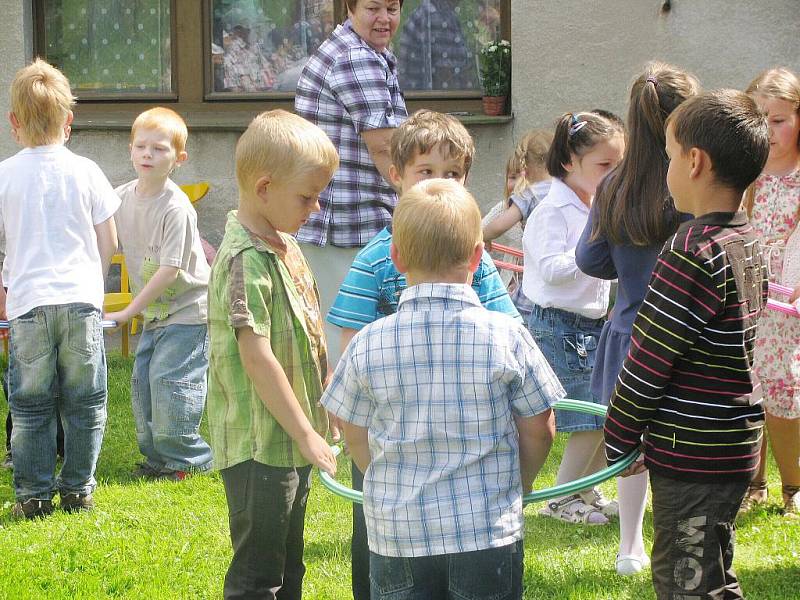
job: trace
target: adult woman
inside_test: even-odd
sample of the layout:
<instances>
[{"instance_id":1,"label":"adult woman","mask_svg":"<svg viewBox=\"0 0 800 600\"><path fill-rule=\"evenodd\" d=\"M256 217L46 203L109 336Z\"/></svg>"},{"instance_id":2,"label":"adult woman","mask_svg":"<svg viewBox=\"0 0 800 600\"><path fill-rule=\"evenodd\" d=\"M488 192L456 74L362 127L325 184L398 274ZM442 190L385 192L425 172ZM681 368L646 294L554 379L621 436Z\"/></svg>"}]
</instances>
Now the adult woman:
<instances>
[{"instance_id":1,"label":"adult woman","mask_svg":"<svg viewBox=\"0 0 800 600\"><path fill-rule=\"evenodd\" d=\"M396 191L388 184L389 142L393 130L408 116L398 83L395 57L387 48L399 25L402 0L345 0L348 16L309 59L298 82L295 100L295 112L323 128L339 151L341 163L330 184L319 197L320 209L298 232L298 241L306 243L303 250L317 278L323 311L327 312L356 252L391 222L391 215L397 200ZM337 345L329 338L329 344L332 350Z\"/></svg>"}]
</instances>

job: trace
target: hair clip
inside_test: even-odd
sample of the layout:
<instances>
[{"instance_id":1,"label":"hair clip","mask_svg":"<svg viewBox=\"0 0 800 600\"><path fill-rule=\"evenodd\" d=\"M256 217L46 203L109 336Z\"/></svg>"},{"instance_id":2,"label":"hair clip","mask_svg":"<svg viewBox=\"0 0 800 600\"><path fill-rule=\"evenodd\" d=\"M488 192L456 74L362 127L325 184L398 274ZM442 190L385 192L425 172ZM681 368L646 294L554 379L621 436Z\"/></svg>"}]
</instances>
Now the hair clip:
<instances>
[{"instance_id":1,"label":"hair clip","mask_svg":"<svg viewBox=\"0 0 800 600\"><path fill-rule=\"evenodd\" d=\"M577 116L573 115L572 118L572 123L567 134L571 137L578 133L581 129L587 125L587 121L582 121L578 120Z\"/></svg>"},{"instance_id":2,"label":"hair clip","mask_svg":"<svg viewBox=\"0 0 800 600\"><path fill-rule=\"evenodd\" d=\"M652 83L655 86L657 86L658 82L656 77L654 76L649 76L646 78L646 82Z\"/></svg>"}]
</instances>

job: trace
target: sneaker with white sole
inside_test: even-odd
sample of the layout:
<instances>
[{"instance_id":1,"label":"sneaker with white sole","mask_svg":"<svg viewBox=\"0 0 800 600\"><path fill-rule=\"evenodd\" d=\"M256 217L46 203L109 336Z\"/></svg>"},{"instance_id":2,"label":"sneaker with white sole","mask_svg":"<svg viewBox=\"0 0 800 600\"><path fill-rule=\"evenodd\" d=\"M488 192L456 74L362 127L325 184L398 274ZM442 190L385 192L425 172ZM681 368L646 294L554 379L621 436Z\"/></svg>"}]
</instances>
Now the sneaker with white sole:
<instances>
[{"instance_id":1,"label":"sneaker with white sole","mask_svg":"<svg viewBox=\"0 0 800 600\"><path fill-rule=\"evenodd\" d=\"M618 554L615 562L616 572L621 576L629 576L634 575L649 567L651 561L647 555L620 555Z\"/></svg>"}]
</instances>

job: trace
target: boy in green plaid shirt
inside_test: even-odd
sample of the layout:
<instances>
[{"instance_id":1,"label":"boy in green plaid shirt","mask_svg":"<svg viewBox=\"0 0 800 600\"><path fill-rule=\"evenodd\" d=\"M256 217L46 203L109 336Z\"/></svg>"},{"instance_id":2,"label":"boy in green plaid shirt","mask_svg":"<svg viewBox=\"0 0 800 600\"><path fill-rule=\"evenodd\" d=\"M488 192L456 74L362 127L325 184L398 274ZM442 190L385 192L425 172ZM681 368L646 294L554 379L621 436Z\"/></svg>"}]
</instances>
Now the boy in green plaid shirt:
<instances>
[{"instance_id":1,"label":"boy in green plaid shirt","mask_svg":"<svg viewBox=\"0 0 800 600\"><path fill-rule=\"evenodd\" d=\"M224 237L212 269L209 285L209 323L210 343L208 413L215 466L220 469L226 492L234 556L225 578L225 598L254 597L275 598L278 590L282 599L300 598L303 574L303 526L312 465L334 474L336 461L326 441L327 417L319 402L327 372L325 341L316 285L312 274L292 234L319 208L318 197L339 165L336 150L321 129L297 116L277 109L255 117L236 146L236 171L239 189L239 210L229 213Z\"/></svg>"}]
</instances>

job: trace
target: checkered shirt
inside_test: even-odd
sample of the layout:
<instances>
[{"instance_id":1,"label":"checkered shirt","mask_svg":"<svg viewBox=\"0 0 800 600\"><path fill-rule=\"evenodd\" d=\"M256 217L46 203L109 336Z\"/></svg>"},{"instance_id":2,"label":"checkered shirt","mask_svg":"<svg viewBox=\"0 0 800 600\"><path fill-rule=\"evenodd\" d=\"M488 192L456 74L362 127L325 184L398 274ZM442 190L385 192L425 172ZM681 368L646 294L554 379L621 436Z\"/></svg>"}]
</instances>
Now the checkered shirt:
<instances>
[{"instance_id":1,"label":"checkered shirt","mask_svg":"<svg viewBox=\"0 0 800 600\"><path fill-rule=\"evenodd\" d=\"M390 51L376 52L353 31L349 20L337 28L309 59L298 82L295 99L295 112L324 129L339 152L340 165L329 185L319 197L320 208L298 232L297 240L323 246L362 247L388 224L397 201L397 195L379 173L361 136L364 131L398 127L408 115L398 83L395 57Z\"/></svg>"},{"instance_id":2,"label":"checkered shirt","mask_svg":"<svg viewBox=\"0 0 800 600\"><path fill-rule=\"evenodd\" d=\"M321 401L329 411L355 425L368 428L371 463L364 477L364 505L370 550L384 556L428 556L472 551L507 545L523 538L523 521L518 436L513 415L532 416L541 413L564 395L563 389L526 329L507 315L484 309L470 286L455 284L419 284L403 291L398 311L365 327L352 339Z\"/></svg>"}]
</instances>

